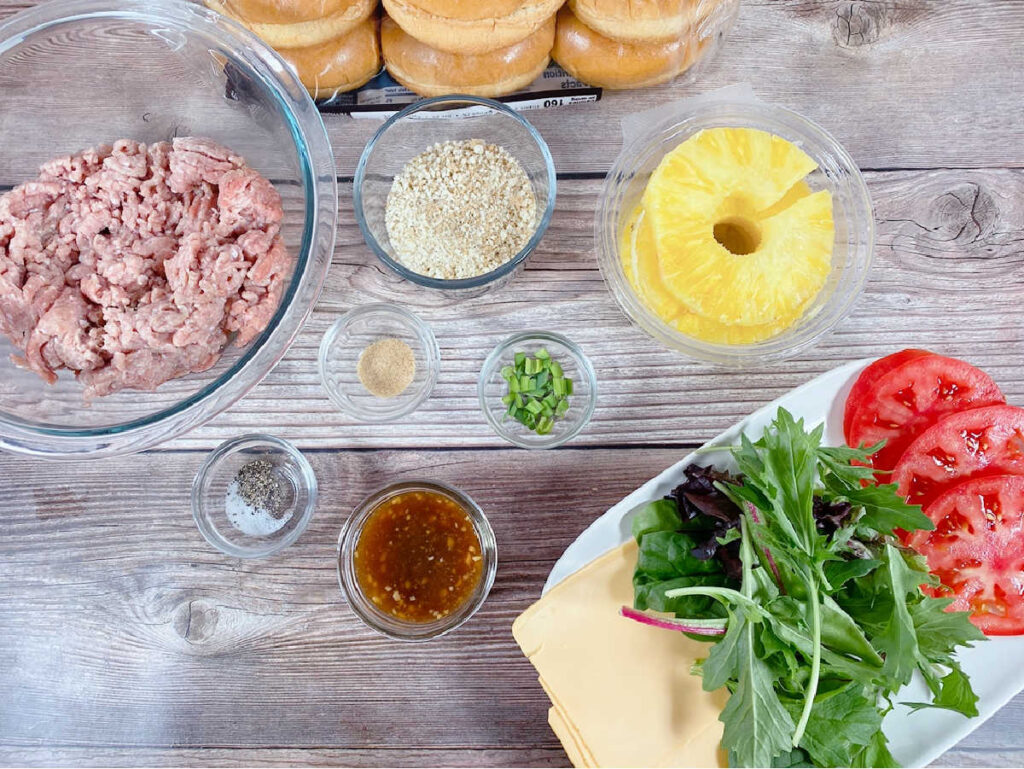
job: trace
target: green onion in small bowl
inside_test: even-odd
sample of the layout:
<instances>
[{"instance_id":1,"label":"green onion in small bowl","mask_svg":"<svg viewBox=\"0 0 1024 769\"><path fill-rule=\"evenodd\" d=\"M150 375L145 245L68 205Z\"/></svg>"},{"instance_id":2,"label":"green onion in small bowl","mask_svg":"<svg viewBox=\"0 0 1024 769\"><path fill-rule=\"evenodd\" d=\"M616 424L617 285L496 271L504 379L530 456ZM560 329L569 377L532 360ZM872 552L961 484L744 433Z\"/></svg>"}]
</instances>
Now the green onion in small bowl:
<instances>
[{"instance_id":1,"label":"green onion in small bowl","mask_svg":"<svg viewBox=\"0 0 1024 769\"><path fill-rule=\"evenodd\" d=\"M596 404L596 377L593 367L578 346L563 336L548 332L533 331L514 335L495 348L483 364L478 384L480 404L485 416L497 434L514 445L524 448L551 448L561 445L578 434L589 422Z\"/></svg>"}]
</instances>

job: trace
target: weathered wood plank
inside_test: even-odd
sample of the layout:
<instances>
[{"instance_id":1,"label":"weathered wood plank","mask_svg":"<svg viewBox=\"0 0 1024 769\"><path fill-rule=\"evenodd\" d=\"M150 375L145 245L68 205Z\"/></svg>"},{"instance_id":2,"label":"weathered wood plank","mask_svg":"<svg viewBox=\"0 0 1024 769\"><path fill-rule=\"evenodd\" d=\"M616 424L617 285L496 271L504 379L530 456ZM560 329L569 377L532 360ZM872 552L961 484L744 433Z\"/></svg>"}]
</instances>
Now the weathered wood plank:
<instances>
[{"instance_id":1,"label":"weathered wood plank","mask_svg":"<svg viewBox=\"0 0 1024 769\"><path fill-rule=\"evenodd\" d=\"M100 746L85 748L29 748L0 746L0 762L8 765L31 766L177 767L182 766L242 767L321 766L372 767L378 766L403 767L435 766L456 767L501 766L561 767L568 765L561 748L505 749L468 749L362 750L339 748L299 749L268 748L257 750L242 748L166 748L124 748ZM1024 765L1024 751L1017 749L973 749L948 751L933 767L1011 767ZM992 732L993 724L985 724L977 734ZM1005 723L1002 728L1017 729L1017 723ZM1005 711L1017 708L1011 703Z\"/></svg>"},{"instance_id":2,"label":"weathered wood plank","mask_svg":"<svg viewBox=\"0 0 1024 769\"><path fill-rule=\"evenodd\" d=\"M599 373L599 404L592 423L573 445L701 443L765 402L843 362L914 345L965 357L993 373L1012 402L1024 402L1024 380L1018 363L1024 347L1024 321L1017 310L1024 299L1024 172L1014 170L869 173L868 180L875 203L878 231L876 260L865 295L835 335L792 361L742 372L725 372L690 362L660 347L629 322L616 305L597 270L591 224L601 181L565 181L550 232L524 272L501 290L476 299L458 301L412 286L386 271L363 243L350 212L343 209L335 260L319 309L282 362L250 395L210 423L168 446L205 449L232 435L259 429L271 430L308 447L373 447L500 446L481 415L476 399L476 376L486 354L509 333L531 327L563 331L583 346ZM434 326L442 351L442 370L436 392L420 411L394 425L360 425L338 413L320 386L315 361L321 336L338 314L353 306L372 301L395 301L417 311Z\"/></svg>"},{"instance_id":3,"label":"weathered wood plank","mask_svg":"<svg viewBox=\"0 0 1024 769\"><path fill-rule=\"evenodd\" d=\"M309 530L287 551L266 561L244 562L219 555L202 540L186 510L188 486L203 455L193 452L157 452L109 462L80 465L73 477L56 478L50 465L15 459L5 462L5 477L19 477L0 502L5 528L0 565L0 728L0 763L46 765L297 764L396 765L565 765L545 721L547 699L510 636L511 620L536 597L553 562L582 528L629 490L678 458L678 450L564 451L548 454L505 451L312 452L310 457L321 483L321 503ZM395 478L441 479L466 490L484 507L496 531L501 565L492 595L480 613L465 628L429 644L403 644L378 637L355 620L339 594L334 566L337 533L352 507L369 491ZM1021 756L1014 726L1024 714L1024 699L1019 698L959 747L955 759L1010 766Z\"/></svg>"},{"instance_id":4,"label":"weathered wood plank","mask_svg":"<svg viewBox=\"0 0 1024 769\"><path fill-rule=\"evenodd\" d=\"M458 767L497 766L568 767L565 755L560 747L538 748L463 748L421 749L267 748L256 751L245 748L129 748L98 746L85 748L77 747L38 748L6 747L0 745L0 762L6 765L35 766L175 767L182 766L245 767L313 766L336 767L408 767L431 766Z\"/></svg>"},{"instance_id":5,"label":"weathered wood plank","mask_svg":"<svg viewBox=\"0 0 1024 769\"><path fill-rule=\"evenodd\" d=\"M739 22L718 59L692 84L672 84L648 90L607 93L601 103L534 113L530 117L549 140L560 171L606 171L620 147L620 119L625 115L728 84L748 81L765 100L791 107L828 127L864 168L1020 167L1024 162L1020 149L1024 135L1024 91L1018 86L1024 63L1024 0L744 0ZM342 175L352 175L359 153L380 122L328 115L326 119ZM77 97L54 84L46 90L46 103L59 104L72 124ZM0 0L0 17L27 6L24 0ZM24 92L33 107L38 105L39 91L35 87Z\"/></svg>"}]
</instances>

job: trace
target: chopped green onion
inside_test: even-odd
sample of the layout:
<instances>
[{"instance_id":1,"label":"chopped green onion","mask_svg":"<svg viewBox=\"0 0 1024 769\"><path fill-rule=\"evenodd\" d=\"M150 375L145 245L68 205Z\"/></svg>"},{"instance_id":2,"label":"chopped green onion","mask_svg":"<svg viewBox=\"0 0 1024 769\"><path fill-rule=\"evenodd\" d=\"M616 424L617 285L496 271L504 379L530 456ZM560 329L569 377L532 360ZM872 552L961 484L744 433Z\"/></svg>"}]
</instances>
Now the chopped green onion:
<instances>
[{"instance_id":1,"label":"chopped green onion","mask_svg":"<svg viewBox=\"0 0 1024 769\"><path fill-rule=\"evenodd\" d=\"M506 408L506 416L514 419L539 435L547 435L552 432L555 422L563 417L569 410L569 397L573 392L572 380L564 376L564 368L553 359L546 348L540 348L533 355L523 352L514 353L514 364L501 367L501 375L508 385L507 392L501 399Z\"/></svg>"}]
</instances>

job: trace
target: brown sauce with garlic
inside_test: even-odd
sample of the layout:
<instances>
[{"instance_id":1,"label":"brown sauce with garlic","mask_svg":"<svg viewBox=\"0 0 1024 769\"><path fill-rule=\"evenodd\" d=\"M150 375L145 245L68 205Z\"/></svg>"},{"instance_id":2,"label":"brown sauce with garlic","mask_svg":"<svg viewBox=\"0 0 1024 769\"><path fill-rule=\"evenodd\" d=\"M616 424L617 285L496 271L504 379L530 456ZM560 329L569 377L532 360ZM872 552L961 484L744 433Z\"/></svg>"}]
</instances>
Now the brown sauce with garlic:
<instances>
[{"instance_id":1,"label":"brown sauce with garlic","mask_svg":"<svg viewBox=\"0 0 1024 769\"><path fill-rule=\"evenodd\" d=\"M454 500L436 492L423 490L403 492L384 501L367 518L354 551L354 568L357 581L364 595L381 611L401 621L427 623L442 619L460 608L470 599L482 578L483 562L480 539L466 510Z\"/></svg>"}]
</instances>

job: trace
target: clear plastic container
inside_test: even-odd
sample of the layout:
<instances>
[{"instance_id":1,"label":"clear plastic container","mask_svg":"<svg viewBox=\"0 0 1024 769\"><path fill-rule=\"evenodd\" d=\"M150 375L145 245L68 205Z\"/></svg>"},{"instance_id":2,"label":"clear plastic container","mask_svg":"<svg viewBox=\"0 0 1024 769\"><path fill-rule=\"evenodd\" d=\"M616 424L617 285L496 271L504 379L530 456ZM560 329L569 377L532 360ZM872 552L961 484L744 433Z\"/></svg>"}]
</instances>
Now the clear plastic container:
<instances>
[{"instance_id":1,"label":"clear plastic container","mask_svg":"<svg viewBox=\"0 0 1024 769\"><path fill-rule=\"evenodd\" d=\"M247 393L280 360L314 306L330 266L338 211L336 175L331 147L320 114L292 70L270 48L238 24L196 4L179 0L54 0L0 21L0 192L36 177L39 166L48 160L125 137L149 143L190 135L210 138L234 150L275 185L284 199L283 239L295 261L281 303L266 330L244 349L229 345L212 369L167 382L153 392L125 390L83 404L81 384L66 370L53 387L10 361L16 348L0 333L0 449L47 458L98 458L142 450L179 435L215 416Z\"/></svg>"},{"instance_id":2,"label":"clear plastic container","mask_svg":"<svg viewBox=\"0 0 1024 769\"><path fill-rule=\"evenodd\" d=\"M405 108L385 122L366 146L358 164L353 185L355 216L365 241L386 266L402 277L421 286L476 295L503 284L513 276L539 244L549 226L556 199L556 175L553 161L546 143L539 133L525 118L501 103L486 98L459 95L421 100ZM477 139L503 147L520 162L531 182L537 201L536 229L524 248L510 260L493 271L471 278L447 280L434 278L415 272L404 266L393 252L385 222L385 206L393 180L413 158L437 143Z\"/></svg>"},{"instance_id":3,"label":"clear plastic container","mask_svg":"<svg viewBox=\"0 0 1024 769\"><path fill-rule=\"evenodd\" d=\"M874 252L875 227L870 197L861 173L847 151L820 126L790 110L741 96L723 96L682 101L675 110L646 121L627 141L606 179L596 216L595 231L599 267L611 291L626 315L658 342L689 357L725 367L746 367L788 358L817 343L848 315L866 283ZM743 127L771 132L797 145L818 163L819 168L804 180L814 190L828 189L832 194L835 235L831 270L824 287L794 325L773 338L747 345L713 344L689 337L664 322L636 295L623 269L620 251L620 234L641 198L653 171L668 152L700 131L720 127Z\"/></svg>"}]
</instances>

